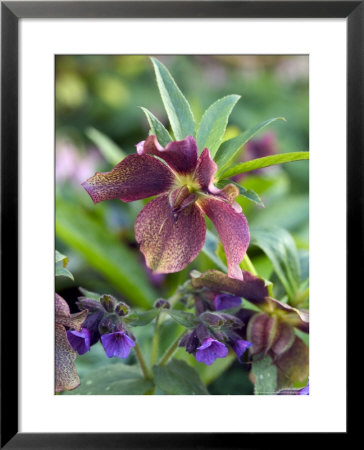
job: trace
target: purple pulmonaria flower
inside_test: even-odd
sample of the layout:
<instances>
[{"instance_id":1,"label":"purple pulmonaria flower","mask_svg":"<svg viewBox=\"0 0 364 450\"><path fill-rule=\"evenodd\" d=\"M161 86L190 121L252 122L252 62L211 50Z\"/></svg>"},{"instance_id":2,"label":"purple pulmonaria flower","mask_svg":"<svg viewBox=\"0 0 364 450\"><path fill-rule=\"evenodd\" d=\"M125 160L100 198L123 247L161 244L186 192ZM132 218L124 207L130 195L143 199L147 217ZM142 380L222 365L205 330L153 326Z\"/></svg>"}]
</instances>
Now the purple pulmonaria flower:
<instances>
[{"instance_id":1,"label":"purple pulmonaria flower","mask_svg":"<svg viewBox=\"0 0 364 450\"><path fill-rule=\"evenodd\" d=\"M213 303L216 311L222 310L235 307L240 306L241 302L241 297L232 296L230 295L223 294L219 295L216 295L213 300Z\"/></svg>"},{"instance_id":2,"label":"purple pulmonaria flower","mask_svg":"<svg viewBox=\"0 0 364 450\"><path fill-rule=\"evenodd\" d=\"M212 338L208 338L203 341L201 346L197 348L196 354L195 356L197 361L202 362L207 365L211 365L217 358L223 358L227 356L228 350L226 346L222 343Z\"/></svg>"},{"instance_id":3,"label":"purple pulmonaria flower","mask_svg":"<svg viewBox=\"0 0 364 450\"><path fill-rule=\"evenodd\" d=\"M241 362L241 359L247 349L253 345L253 343L245 340L237 339L239 340L232 341L230 344L230 345L236 354L238 358L238 361Z\"/></svg>"},{"instance_id":4,"label":"purple pulmonaria flower","mask_svg":"<svg viewBox=\"0 0 364 450\"><path fill-rule=\"evenodd\" d=\"M129 355L131 348L135 346L135 342L128 336L122 331L117 331L117 332L106 334L101 335L101 341L103 346L105 350L106 355L110 358L114 357L125 358Z\"/></svg>"},{"instance_id":5,"label":"purple pulmonaria flower","mask_svg":"<svg viewBox=\"0 0 364 450\"><path fill-rule=\"evenodd\" d=\"M306 384L308 385L298 391L298 395L309 395L309 382Z\"/></svg>"},{"instance_id":6,"label":"purple pulmonaria flower","mask_svg":"<svg viewBox=\"0 0 364 450\"><path fill-rule=\"evenodd\" d=\"M97 173L82 184L95 203L106 200L117 199L128 202L154 196L158 196L149 202L140 212L135 223L135 237L145 258L148 267L157 273L179 272L198 256L204 244L206 232L205 213L214 224L220 236L227 258L229 276L242 279L242 272L239 265L246 252L250 239L247 221L235 199L239 193L238 188L230 183L221 190L214 186L214 176L217 170L217 165L211 158L209 150L205 148L199 157L195 139L190 136L181 141L170 142L164 149L158 142L156 136L152 135L137 145L137 154L129 155L110 172Z\"/></svg>"},{"instance_id":7,"label":"purple pulmonaria flower","mask_svg":"<svg viewBox=\"0 0 364 450\"><path fill-rule=\"evenodd\" d=\"M73 330L68 330L67 333L67 337L73 349L77 351L79 355L81 355L89 351L90 350L91 332L86 328L82 328L81 331Z\"/></svg>"}]
</instances>

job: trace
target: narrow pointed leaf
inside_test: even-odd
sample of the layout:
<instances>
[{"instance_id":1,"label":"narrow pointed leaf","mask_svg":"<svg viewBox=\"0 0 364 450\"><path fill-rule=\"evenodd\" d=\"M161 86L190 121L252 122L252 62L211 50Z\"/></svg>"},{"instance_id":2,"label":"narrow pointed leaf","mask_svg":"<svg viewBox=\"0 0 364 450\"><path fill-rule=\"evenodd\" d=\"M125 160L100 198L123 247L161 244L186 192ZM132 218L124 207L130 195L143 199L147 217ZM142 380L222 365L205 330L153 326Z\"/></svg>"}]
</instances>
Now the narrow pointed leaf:
<instances>
[{"instance_id":1,"label":"narrow pointed leaf","mask_svg":"<svg viewBox=\"0 0 364 450\"><path fill-rule=\"evenodd\" d=\"M85 298L91 299L97 301L99 301L101 296L101 294L94 292L88 290L82 287L79 287L79 289Z\"/></svg>"},{"instance_id":2,"label":"narrow pointed leaf","mask_svg":"<svg viewBox=\"0 0 364 450\"><path fill-rule=\"evenodd\" d=\"M68 257L67 257L59 252L60 251L55 250L55 262L56 264L62 261L63 261L63 267L66 267L68 263Z\"/></svg>"},{"instance_id":3,"label":"narrow pointed leaf","mask_svg":"<svg viewBox=\"0 0 364 450\"><path fill-rule=\"evenodd\" d=\"M163 125L149 110L143 107L141 107L141 108L145 114L149 124L150 128L150 135L154 135L156 136L159 143L164 147L170 142L173 140L166 128Z\"/></svg>"},{"instance_id":4,"label":"narrow pointed leaf","mask_svg":"<svg viewBox=\"0 0 364 450\"><path fill-rule=\"evenodd\" d=\"M309 151L303 151L299 152L284 153L255 159L249 161L238 164L227 169L219 178L222 179L228 178L243 173L255 170L274 165L290 162L305 160L309 159Z\"/></svg>"},{"instance_id":5,"label":"narrow pointed leaf","mask_svg":"<svg viewBox=\"0 0 364 450\"><path fill-rule=\"evenodd\" d=\"M255 245L262 249L273 264L274 270L285 289L290 299L294 298L299 287L301 279L300 272L300 268L297 250L295 243L291 235L286 230L271 225L269 228L251 228L251 245Z\"/></svg>"},{"instance_id":6,"label":"narrow pointed leaf","mask_svg":"<svg viewBox=\"0 0 364 450\"><path fill-rule=\"evenodd\" d=\"M211 156L213 158L221 143L225 132L228 120L232 110L240 97L239 95L229 95L218 100L211 105L205 112L202 118L197 131L197 143L200 154L204 148L208 148Z\"/></svg>"},{"instance_id":7,"label":"narrow pointed leaf","mask_svg":"<svg viewBox=\"0 0 364 450\"><path fill-rule=\"evenodd\" d=\"M206 238L204 246L202 250L215 265L226 273L227 271L227 267L225 263L219 257L217 251L218 253L219 240L211 231L207 229L206 232ZM223 255L225 256L224 252Z\"/></svg>"},{"instance_id":8,"label":"narrow pointed leaf","mask_svg":"<svg viewBox=\"0 0 364 450\"><path fill-rule=\"evenodd\" d=\"M219 149L214 159L217 164L219 168L218 175L222 173L232 163L242 147L258 133L266 127L277 120L281 120L285 121L283 117L275 117L262 122L234 138L228 140L223 143Z\"/></svg>"},{"instance_id":9,"label":"narrow pointed leaf","mask_svg":"<svg viewBox=\"0 0 364 450\"><path fill-rule=\"evenodd\" d=\"M195 136L195 121L189 104L166 67L159 61L155 58L151 58L155 72L158 86L164 106L168 116L176 140L183 140L186 136Z\"/></svg>"},{"instance_id":10,"label":"narrow pointed leaf","mask_svg":"<svg viewBox=\"0 0 364 450\"><path fill-rule=\"evenodd\" d=\"M86 130L86 134L89 139L95 144L102 154L107 162L114 166L124 159L126 155L121 148L110 139L110 138L94 128L91 127Z\"/></svg>"},{"instance_id":11,"label":"narrow pointed leaf","mask_svg":"<svg viewBox=\"0 0 364 450\"><path fill-rule=\"evenodd\" d=\"M61 276L69 278L74 281L74 278L71 272L66 268L61 264L63 263L57 263L55 267L55 275L56 277Z\"/></svg>"},{"instance_id":12,"label":"narrow pointed leaf","mask_svg":"<svg viewBox=\"0 0 364 450\"><path fill-rule=\"evenodd\" d=\"M198 325L199 322L193 314L187 312L176 310L170 309L172 310L166 310L167 314L169 314L171 318L181 325L186 327L188 328L192 328Z\"/></svg>"},{"instance_id":13,"label":"narrow pointed leaf","mask_svg":"<svg viewBox=\"0 0 364 450\"><path fill-rule=\"evenodd\" d=\"M217 187L222 188L228 184L234 184L239 190L239 194L252 201L258 205L262 207L264 207L264 203L263 202L259 196L254 190L245 188L239 184L231 180L223 180L217 183Z\"/></svg>"}]
</instances>

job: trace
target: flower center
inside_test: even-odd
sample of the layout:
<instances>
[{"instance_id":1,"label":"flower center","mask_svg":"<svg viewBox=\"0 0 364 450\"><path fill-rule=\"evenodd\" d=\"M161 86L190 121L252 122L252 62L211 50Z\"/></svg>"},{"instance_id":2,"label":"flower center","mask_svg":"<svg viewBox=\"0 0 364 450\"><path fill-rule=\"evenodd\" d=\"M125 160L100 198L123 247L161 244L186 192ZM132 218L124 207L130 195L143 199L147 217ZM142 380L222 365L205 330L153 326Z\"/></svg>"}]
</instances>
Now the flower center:
<instances>
[{"instance_id":1,"label":"flower center","mask_svg":"<svg viewBox=\"0 0 364 450\"><path fill-rule=\"evenodd\" d=\"M201 187L197 180L195 179L194 178L192 174L188 174L182 175L179 174L177 178L176 183L177 187L187 187L189 193L195 193L201 189Z\"/></svg>"}]
</instances>

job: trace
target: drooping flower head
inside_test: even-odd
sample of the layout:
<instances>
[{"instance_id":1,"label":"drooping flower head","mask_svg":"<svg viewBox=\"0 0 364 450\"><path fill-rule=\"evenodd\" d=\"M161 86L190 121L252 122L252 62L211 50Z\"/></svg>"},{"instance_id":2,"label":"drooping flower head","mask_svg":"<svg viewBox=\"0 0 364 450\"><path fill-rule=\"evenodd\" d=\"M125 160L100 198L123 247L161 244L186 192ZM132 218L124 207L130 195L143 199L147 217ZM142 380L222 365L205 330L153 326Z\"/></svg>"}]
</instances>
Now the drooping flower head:
<instances>
[{"instance_id":1,"label":"drooping flower head","mask_svg":"<svg viewBox=\"0 0 364 450\"><path fill-rule=\"evenodd\" d=\"M131 348L135 346L135 338L125 324L124 317L128 315L129 309L125 303L118 301L110 295L102 295L98 301L84 297L80 297L78 303L79 309L88 309L88 315L80 332L68 332L68 338L73 348L80 354L84 353L93 345L100 340L104 348L106 354L109 358L114 357L125 358L129 355Z\"/></svg>"},{"instance_id":2,"label":"drooping flower head","mask_svg":"<svg viewBox=\"0 0 364 450\"><path fill-rule=\"evenodd\" d=\"M125 202L129 202L153 196L157 196L144 207L138 216L135 225L135 236L149 268L158 273L167 273L180 271L198 256L204 244L206 232L204 213L208 216L214 224L219 234L226 253L229 275L236 278L243 278L239 265L246 252L250 238L247 221L235 199L239 193L237 187L231 184L226 186L221 190L215 187L213 183L217 167L216 163L211 159L209 150L205 148L199 157L195 139L190 136L181 141L170 142L164 149L158 142L156 136L152 135L137 145L137 154L129 155L110 172L97 173L82 184L95 203L111 199L120 199Z\"/></svg>"}]
</instances>

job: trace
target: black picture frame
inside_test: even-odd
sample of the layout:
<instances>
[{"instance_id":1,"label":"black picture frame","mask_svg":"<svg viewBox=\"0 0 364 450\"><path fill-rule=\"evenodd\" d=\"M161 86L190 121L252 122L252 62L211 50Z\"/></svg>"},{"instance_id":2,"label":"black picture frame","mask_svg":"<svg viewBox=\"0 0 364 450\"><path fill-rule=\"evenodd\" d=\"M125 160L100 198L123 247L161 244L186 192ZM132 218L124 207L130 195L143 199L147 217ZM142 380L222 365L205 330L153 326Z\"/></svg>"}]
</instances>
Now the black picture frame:
<instances>
[{"instance_id":1,"label":"black picture frame","mask_svg":"<svg viewBox=\"0 0 364 450\"><path fill-rule=\"evenodd\" d=\"M16 321L18 310L17 302L18 294L18 114L18 22L23 18L238 18L347 18L347 228L347 300L354 295L362 275L362 264L352 264L359 250L363 256L363 219L364 191L361 177L364 172L363 156L364 144L364 1L198 1L194 2L172 1L148 1L42 2L6 2L1 2L1 93L1 318L1 448L12 449L85 449L108 448L112 449L163 448L258 448L264 441L271 443L273 438L279 438L281 447L297 438L284 433L181 433L124 433L18 433L18 362L17 343L18 328ZM308 432L299 437L301 445L312 438ZM339 433L335 438L338 444L340 439L348 437L348 433ZM314 440L317 445L319 437L317 433ZM344 269L338 266L340 272Z\"/></svg>"}]
</instances>

